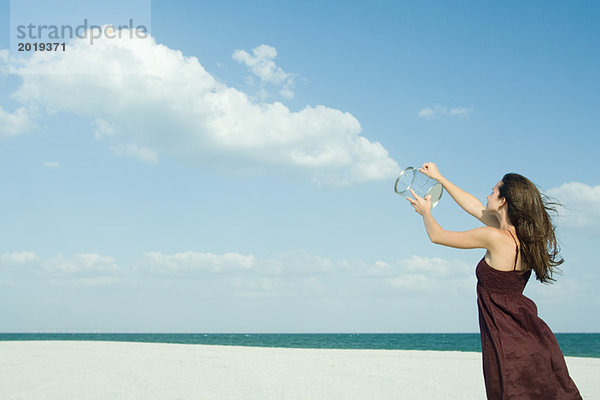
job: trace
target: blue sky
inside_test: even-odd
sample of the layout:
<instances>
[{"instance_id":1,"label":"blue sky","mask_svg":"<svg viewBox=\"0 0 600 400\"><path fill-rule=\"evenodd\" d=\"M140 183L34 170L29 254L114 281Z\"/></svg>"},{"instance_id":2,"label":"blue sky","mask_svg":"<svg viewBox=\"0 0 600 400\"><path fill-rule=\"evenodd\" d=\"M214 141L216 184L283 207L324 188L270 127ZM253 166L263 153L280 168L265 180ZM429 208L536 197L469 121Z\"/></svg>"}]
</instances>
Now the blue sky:
<instances>
[{"instance_id":1,"label":"blue sky","mask_svg":"<svg viewBox=\"0 0 600 400\"><path fill-rule=\"evenodd\" d=\"M536 301L541 315L556 332L600 331L600 322L587 313L600 305L595 245L600 235L600 187L598 163L600 6L596 3L536 2L521 3L443 2L179 2L137 1L114 15L144 18L151 11L151 38L138 41L101 40L66 54L36 55L20 64L11 57L10 3L3 0L0 11L0 182L4 189L0 201L0 331L323 332L477 332L474 268L484 251L442 248L428 242L420 217L392 189L396 173L403 167L433 160L447 178L485 202L485 197L505 172L523 173L566 206L557 222L565 264L556 284L549 286L531 280L525 293ZM446 194L433 214L445 229L463 230L478 226L478 222L460 210ZM97 10L68 8L73 22L87 17L109 23ZM65 15L58 10L43 21L58 24Z\"/></svg>"}]
</instances>

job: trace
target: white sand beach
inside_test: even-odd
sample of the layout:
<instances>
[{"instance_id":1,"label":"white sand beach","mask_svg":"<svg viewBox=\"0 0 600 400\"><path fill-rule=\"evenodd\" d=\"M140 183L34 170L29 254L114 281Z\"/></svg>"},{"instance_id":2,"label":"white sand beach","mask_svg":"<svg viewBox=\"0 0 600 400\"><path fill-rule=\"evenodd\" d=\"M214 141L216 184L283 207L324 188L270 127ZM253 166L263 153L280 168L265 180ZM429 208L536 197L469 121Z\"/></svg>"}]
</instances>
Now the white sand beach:
<instances>
[{"instance_id":1,"label":"white sand beach","mask_svg":"<svg viewBox=\"0 0 600 400\"><path fill-rule=\"evenodd\" d=\"M459 352L381 350L323 350L111 342L69 341L0 341L0 399L6 400L133 399L343 399L435 399L478 400L485 399L480 353ZM569 370L585 399L600 399L600 359L567 357Z\"/></svg>"}]
</instances>

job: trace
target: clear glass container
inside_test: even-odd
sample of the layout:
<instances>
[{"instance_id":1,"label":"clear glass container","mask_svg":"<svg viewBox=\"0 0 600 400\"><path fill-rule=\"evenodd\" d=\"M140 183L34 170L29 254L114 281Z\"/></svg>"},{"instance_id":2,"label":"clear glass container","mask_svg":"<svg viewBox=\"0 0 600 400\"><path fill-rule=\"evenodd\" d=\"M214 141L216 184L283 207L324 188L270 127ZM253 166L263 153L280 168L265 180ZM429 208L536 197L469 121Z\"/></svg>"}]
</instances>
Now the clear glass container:
<instances>
[{"instance_id":1,"label":"clear glass container","mask_svg":"<svg viewBox=\"0 0 600 400\"><path fill-rule=\"evenodd\" d=\"M438 181L427 176L413 167L408 167L402 170L395 182L394 189L397 194L411 197L410 189L414 190L417 195L424 198L427 195L431 195L431 208L435 207L438 203L443 193L443 186Z\"/></svg>"}]
</instances>

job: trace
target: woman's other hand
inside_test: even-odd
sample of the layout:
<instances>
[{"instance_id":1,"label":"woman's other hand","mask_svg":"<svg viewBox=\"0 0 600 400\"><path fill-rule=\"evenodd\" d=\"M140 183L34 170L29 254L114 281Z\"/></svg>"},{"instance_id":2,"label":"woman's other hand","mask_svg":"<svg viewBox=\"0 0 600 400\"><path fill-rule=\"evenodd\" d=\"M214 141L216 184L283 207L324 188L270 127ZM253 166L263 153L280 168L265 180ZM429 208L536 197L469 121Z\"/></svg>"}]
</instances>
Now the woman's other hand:
<instances>
[{"instance_id":1,"label":"woman's other hand","mask_svg":"<svg viewBox=\"0 0 600 400\"><path fill-rule=\"evenodd\" d=\"M415 210L419 215L423 215L423 213L427 211L427 212L431 210L431 195L427 195L424 199L419 196L411 189L410 190L411 194L413 195L414 199L407 196L406 198L411 204Z\"/></svg>"},{"instance_id":2,"label":"woman's other hand","mask_svg":"<svg viewBox=\"0 0 600 400\"><path fill-rule=\"evenodd\" d=\"M426 162L428 163L424 163L422 167L417 169L421 172L427 176L438 181L442 180L442 176L437 167L435 163L431 162Z\"/></svg>"}]
</instances>

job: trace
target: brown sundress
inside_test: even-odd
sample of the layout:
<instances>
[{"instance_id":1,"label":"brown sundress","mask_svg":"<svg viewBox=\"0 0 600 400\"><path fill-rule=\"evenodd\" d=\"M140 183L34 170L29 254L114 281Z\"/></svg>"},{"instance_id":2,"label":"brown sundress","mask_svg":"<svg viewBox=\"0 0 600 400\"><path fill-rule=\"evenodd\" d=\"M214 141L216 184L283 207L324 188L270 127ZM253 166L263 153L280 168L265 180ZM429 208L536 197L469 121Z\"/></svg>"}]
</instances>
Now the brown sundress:
<instances>
[{"instance_id":1,"label":"brown sundress","mask_svg":"<svg viewBox=\"0 0 600 400\"><path fill-rule=\"evenodd\" d=\"M543 320L538 317L536 303L522 294L531 274L531 270L524 273L516 270L516 263L513 271L499 271L488 265L484 257L478 264L476 269L479 318L485 386L488 400L562 400L581 399L581 395L569 375L563 355L553 333Z\"/></svg>"}]
</instances>

